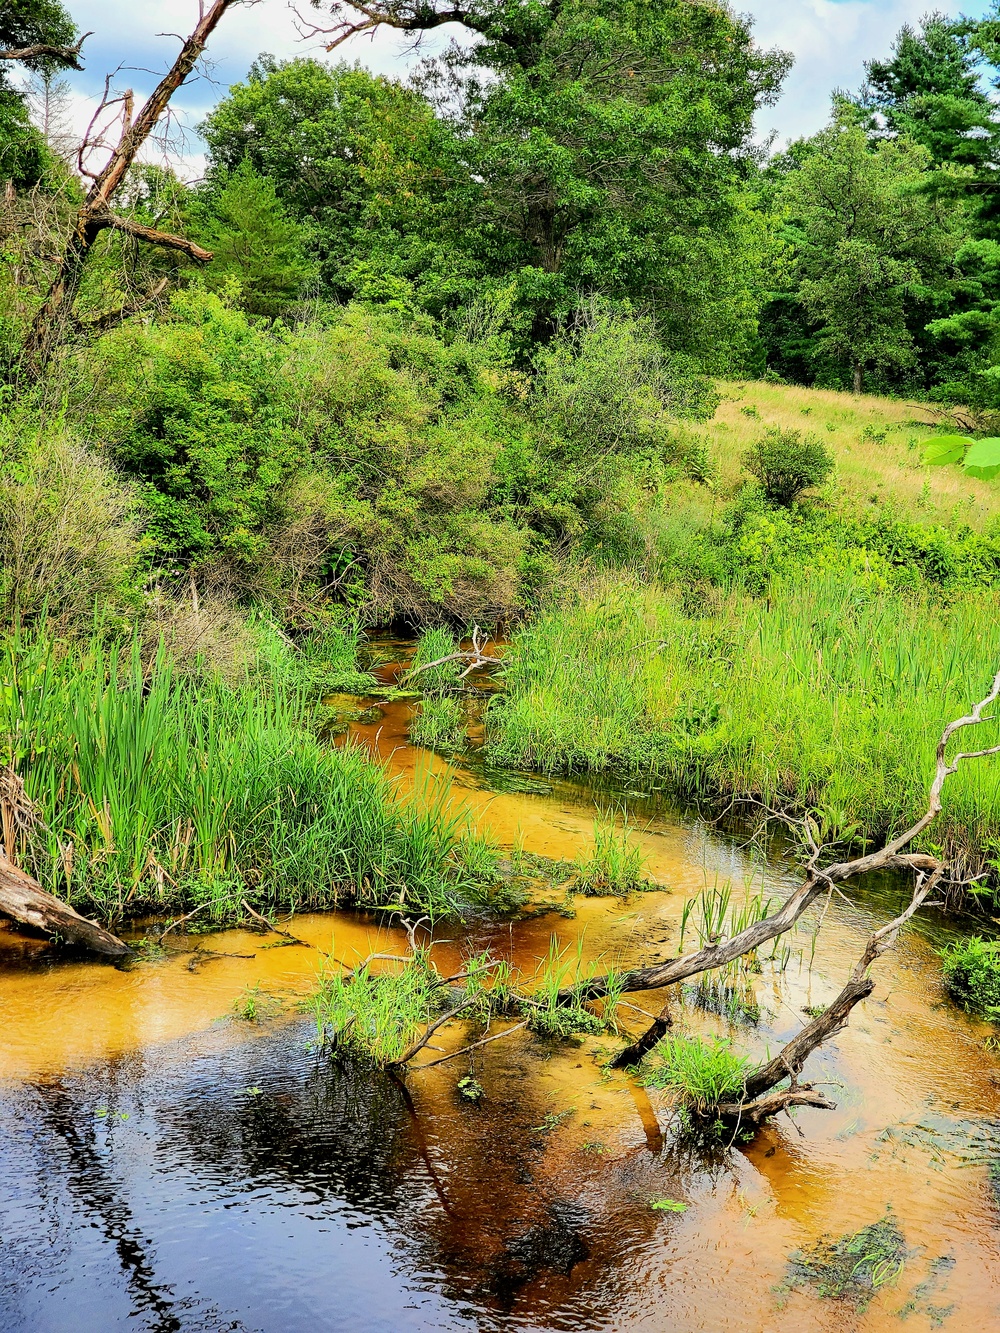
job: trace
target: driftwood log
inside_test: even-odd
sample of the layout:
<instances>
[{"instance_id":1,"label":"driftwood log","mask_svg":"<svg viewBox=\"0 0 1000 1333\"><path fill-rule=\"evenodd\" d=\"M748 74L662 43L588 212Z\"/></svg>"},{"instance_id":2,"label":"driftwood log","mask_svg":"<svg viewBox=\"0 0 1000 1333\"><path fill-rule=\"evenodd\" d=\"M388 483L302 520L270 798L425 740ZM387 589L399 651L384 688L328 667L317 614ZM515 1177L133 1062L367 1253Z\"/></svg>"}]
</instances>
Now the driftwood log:
<instances>
[{"instance_id":1,"label":"driftwood log","mask_svg":"<svg viewBox=\"0 0 1000 1333\"><path fill-rule=\"evenodd\" d=\"M132 956L132 951L127 944L99 925L82 916L66 903L46 891L29 875L17 867L0 850L0 912L19 923L52 935L58 935L68 942L113 959L124 959Z\"/></svg>"}]
</instances>

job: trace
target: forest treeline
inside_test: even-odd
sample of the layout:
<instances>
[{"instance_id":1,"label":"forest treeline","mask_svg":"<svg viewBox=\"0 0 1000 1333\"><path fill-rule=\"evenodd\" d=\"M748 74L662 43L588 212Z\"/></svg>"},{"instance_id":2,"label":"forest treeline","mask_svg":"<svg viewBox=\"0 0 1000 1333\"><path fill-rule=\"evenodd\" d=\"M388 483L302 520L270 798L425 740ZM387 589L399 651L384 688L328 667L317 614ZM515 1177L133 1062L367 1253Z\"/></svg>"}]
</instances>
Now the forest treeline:
<instances>
[{"instance_id":1,"label":"forest treeline","mask_svg":"<svg viewBox=\"0 0 1000 1333\"><path fill-rule=\"evenodd\" d=\"M677 423L710 416L716 402L708 376L739 376L918 396L987 413L1000 405L1000 120L990 94L1000 75L1000 17L952 21L935 14L901 31L888 58L871 60L861 91L835 94L828 127L775 153L754 141L754 116L778 96L790 57L755 45L748 23L719 4L479 3L462 12L468 39L421 63L405 82L339 59L261 57L199 126L208 150L203 179L186 182L167 166L135 163L115 198L115 223L96 237L53 364L26 386L25 352L86 187L64 126L65 67L79 64L73 19L56 0L19 0L0 22L0 45L21 59L0 62L0 246L0 361L8 383L5 452L32 481L8 502L16 512L62 475L76 503L98 505L105 517L78 516L101 542L101 580L121 603L151 571L168 580L193 568L240 595L304 602L303 589L324 588L380 617L490 619L533 603L568 549L635 547L621 516L634 494L680 472L704 478L706 459ZM25 532L12 597L20 615L60 601ZM436 27L445 11L387 1L375 17L410 32ZM375 21L338 6L315 17L332 44ZM140 228L185 239L189 249L141 245Z\"/></svg>"}]
</instances>

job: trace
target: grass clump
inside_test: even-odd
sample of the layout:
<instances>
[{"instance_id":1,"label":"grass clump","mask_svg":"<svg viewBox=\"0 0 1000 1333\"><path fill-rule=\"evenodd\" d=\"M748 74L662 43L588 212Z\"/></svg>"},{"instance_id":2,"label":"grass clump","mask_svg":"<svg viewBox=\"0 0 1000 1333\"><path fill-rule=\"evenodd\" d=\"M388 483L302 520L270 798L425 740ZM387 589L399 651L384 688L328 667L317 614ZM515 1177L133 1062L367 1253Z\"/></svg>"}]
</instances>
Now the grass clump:
<instances>
[{"instance_id":1,"label":"grass clump","mask_svg":"<svg viewBox=\"0 0 1000 1333\"><path fill-rule=\"evenodd\" d=\"M466 739L466 719L465 710L459 700L448 696L424 698L409 727L410 738L413 743L447 754L454 753L462 749Z\"/></svg>"},{"instance_id":2,"label":"grass clump","mask_svg":"<svg viewBox=\"0 0 1000 1333\"><path fill-rule=\"evenodd\" d=\"M904 1268L908 1253L903 1235L893 1216L888 1213L885 1218L838 1239L822 1238L807 1250L795 1252L790 1258L789 1272L784 1285L788 1289L807 1284L812 1285L821 1296L851 1302L860 1313L865 1310L879 1290L896 1282Z\"/></svg>"},{"instance_id":3,"label":"grass clump","mask_svg":"<svg viewBox=\"0 0 1000 1333\"><path fill-rule=\"evenodd\" d=\"M623 896L649 883L642 874L647 859L640 848L631 842L632 829L627 822L620 831L613 817L595 820L593 827L594 842L589 852L581 852L574 865L577 873L576 891L588 896Z\"/></svg>"},{"instance_id":4,"label":"grass clump","mask_svg":"<svg viewBox=\"0 0 1000 1333\"><path fill-rule=\"evenodd\" d=\"M987 941L977 935L963 941L950 943L942 952L942 969L946 988L953 999L964 1008L992 1019L1000 1018L1000 941Z\"/></svg>"},{"instance_id":5,"label":"grass clump","mask_svg":"<svg viewBox=\"0 0 1000 1333\"><path fill-rule=\"evenodd\" d=\"M105 918L207 905L215 922L239 916L244 898L262 913L351 902L373 908L407 908L440 915L482 895L491 879L492 853L470 834L463 817L448 810L446 789L436 785L401 800L387 775L353 747L326 748L313 733L310 695L279 676L246 677L237 685L212 677L179 676L163 649L147 660L138 639L108 647L99 640L57 645L25 633L0 645L0 761L21 781L37 816L21 833L16 850L21 863L52 891Z\"/></svg>"},{"instance_id":6,"label":"grass clump","mask_svg":"<svg viewBox=\"0 0 1000 1333\"><path fill-rule=\"evenodd\" d=\"M405 683L419 689L426 696L440 696L460 688L459 676L464 667L460 661L439 661L458 651L459 645L453 633L447 627L437 627L425 631L419 637L415 651L404 677Z\"/></svg>"},{"instance_id":7,"label":"grass clump","mask_svg":"<svg viewBox=\"0 0 1000 1333\"><path fill-rule=\"evenodd\" d=\"M749 1059L736 1054L727 1040L715 1038L709 1043L695 1036L675 1035L663 1040L642 1071L641 1077L645 1086L673 1092L682 1106L701 1115L709 1114L722 1103L738 1100L742 1096L750 1063Z\"/></svg>"},{"instance_id":8,"label":"grass clump","mask_svg":"<svg viewBox=\"0 0 1000 1333\"><path fill-rule=\"evenodd\" d=\"M333 970L329 961L307 1006L315 1019L318 1038L322 1043L360 1055L381 1067L397 1063L433 1016L444 1008L446 993L426 954L419 953L395 971L373 974L368 963L356 974Z\"/></svg>"}]
</instances>

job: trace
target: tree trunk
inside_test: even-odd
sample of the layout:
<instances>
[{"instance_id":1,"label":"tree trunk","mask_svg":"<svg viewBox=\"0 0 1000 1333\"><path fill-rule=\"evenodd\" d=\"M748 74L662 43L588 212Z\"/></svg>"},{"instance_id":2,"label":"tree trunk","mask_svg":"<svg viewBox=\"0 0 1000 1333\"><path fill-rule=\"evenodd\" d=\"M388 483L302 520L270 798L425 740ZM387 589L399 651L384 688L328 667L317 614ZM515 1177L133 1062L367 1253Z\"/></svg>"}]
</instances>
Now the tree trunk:
<instances>
[{"instance_id":1,"label":"tree trunk","mask_svg":"<svg viewBox=\"0 0 1000 1333\"><path fill-rule=\"evenodd\" d=\"M853 393L859 396L862 392L862 368L860 364L855 364L853 368Z\"/></svg>"},{"instance_id":2,"label":"tree trunk","mask_svg":"<svg viewBox=\"0 0 1000 1333\"><path fill-rule=\"evenodd\" d=\"M30 876L15 866L0 851L0 912L20 923L50 934L57 934L69 942L110 958L123 959L133 957L128 945L97 924L83 917L67 904L46 891Z\"/></svg>"}]
</instances>

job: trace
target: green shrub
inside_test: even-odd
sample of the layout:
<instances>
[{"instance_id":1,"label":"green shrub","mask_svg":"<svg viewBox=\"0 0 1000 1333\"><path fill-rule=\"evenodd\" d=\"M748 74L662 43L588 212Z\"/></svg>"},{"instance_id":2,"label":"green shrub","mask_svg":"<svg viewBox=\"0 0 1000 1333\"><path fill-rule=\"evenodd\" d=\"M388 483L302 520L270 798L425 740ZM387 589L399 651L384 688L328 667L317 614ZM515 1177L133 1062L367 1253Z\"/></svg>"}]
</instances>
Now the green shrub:
<instances>
[{"instance_id":1,"label":"green shrub","mask_svg":"<svg viewBox=\"0 0 1000 1333\"><path fill-rule=\"evenodd\" d=\"M966 1009L993 1018L1000 1017L1000 941L987 941L978 936L973 936L961 942L952 942L942 952L942 968L946 987L950 995Z\"/></svg>"},{"instance_id":2,"label":"green shrub","mask_svg":"<svg viewBox=\"0 0 1000 1333\"><path fill-rule=\"evenodd\" d=\"M89 631L98 611L105 616L137 611L142 604L141 591L145 554L135 496L108 465L71 437L58 421L47 426L33 422L27 413L18 413L0 424L0 611L6 624L27 623L46 613L53 628Z\"/></svg>"},{"instance_id":3,"label":"green shrub","mask_svg":"<svg viewBox=\"0 0 1000 1333\"><path fill-rule=\"evenodd\" d=\"M820 440L813 436L803 436L800 431L772 428L743 455L743 463L747 470L760 484L766 496L779 505L789 506L805 491L823 485L833 471L834 461L832 454Z\"/></svg>"}]
</instances>

